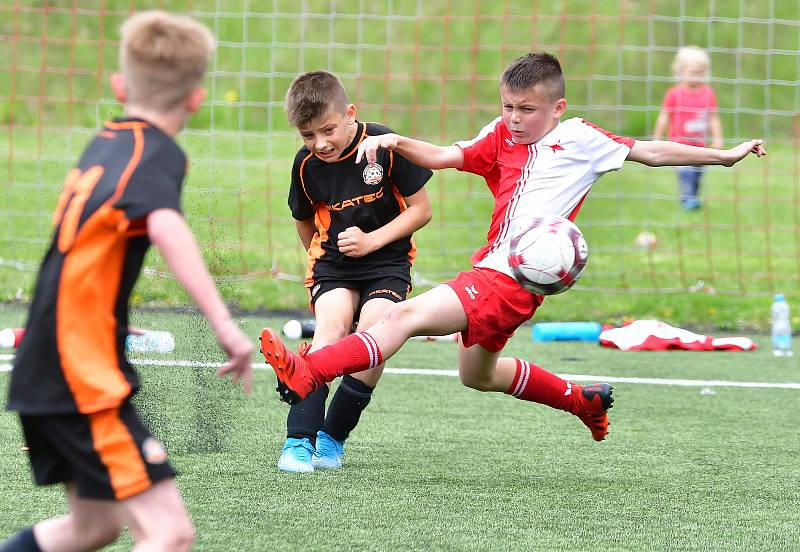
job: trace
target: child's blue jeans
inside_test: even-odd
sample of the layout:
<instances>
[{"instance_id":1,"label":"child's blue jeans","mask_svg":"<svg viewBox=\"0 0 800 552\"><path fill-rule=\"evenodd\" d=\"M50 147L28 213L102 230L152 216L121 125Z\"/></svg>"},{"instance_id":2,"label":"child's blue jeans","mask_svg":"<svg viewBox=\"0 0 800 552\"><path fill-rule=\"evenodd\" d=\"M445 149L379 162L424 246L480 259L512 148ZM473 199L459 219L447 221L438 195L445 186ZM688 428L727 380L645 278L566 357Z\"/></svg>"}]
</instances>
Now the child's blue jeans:
<instances>
[{"instance_id":1,"label":"child's blue jeans","mask_svg":"<svg viewBox=\"0 0 800 552\"><path fill-rule=\"evenodd\" d=\"M694 208L700 205L698 198L701 178L705 170L703 166L680 166L676 168L680 189L680 199L682 204L686 207Z\"/></svg>"}]
</instances>

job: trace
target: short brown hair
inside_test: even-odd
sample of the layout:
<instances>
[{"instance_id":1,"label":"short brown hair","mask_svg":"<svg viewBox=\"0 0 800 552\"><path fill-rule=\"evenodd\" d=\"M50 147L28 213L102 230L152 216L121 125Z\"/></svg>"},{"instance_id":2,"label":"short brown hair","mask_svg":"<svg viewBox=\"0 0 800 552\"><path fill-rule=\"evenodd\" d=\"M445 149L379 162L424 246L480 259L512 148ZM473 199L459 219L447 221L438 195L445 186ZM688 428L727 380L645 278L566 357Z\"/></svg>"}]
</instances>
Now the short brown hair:
<instances>
[{"instance_id":1,"label":"short brown hair","mask_svg":"<svg viewBox=\"0 0 800 552\"><path fill-rule=\"evenodd\" d=\"M509 89L518 91L528 89L540 85L551 100L557 100L565 97L565 86L563 74L559 61L555 56L544 52L535 52L518 58L510 64L501 77L501 85L506 85Z\"/></svg>"},{"instance_id":2,"label":"short brown hair","mask_svg":"<svg viewBox=\"0 0 800 552\"><path fill-rule=\"evenodd\" d=\"M286 95L285 108L288 120L291 125L298 128L323 115L332 107L344 113L349 103L347 94L340 80L334 75L325 71L314 71L305 73L297 77L292 83Z\"/></svg>"},{"instance_id":3,"label":"short brown hair","mask_svg":"<svg viewBox=\"0 0 800 552\"><path fill-rule=\"evenodd\" d=\"M187 97L193 89L200 87L215 46L213 35L206 27L190 17L158 11L144 11L130 17L121 25L120 60L120 69L125 78L128 103L140 105L163 111L172 109Z\"/></svg>"}]
</instances>

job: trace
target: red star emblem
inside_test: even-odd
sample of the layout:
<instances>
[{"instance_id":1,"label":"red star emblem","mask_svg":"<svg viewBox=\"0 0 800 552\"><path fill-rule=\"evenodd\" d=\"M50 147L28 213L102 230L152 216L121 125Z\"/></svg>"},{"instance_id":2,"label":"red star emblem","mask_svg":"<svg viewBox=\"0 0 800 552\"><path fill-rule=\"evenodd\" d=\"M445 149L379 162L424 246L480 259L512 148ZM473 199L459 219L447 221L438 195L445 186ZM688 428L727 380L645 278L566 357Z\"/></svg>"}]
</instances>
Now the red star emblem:
<instances>
[{"instance_id":1,"label":"red star emblem","mask_svg":"<svg viewBox=\"0 0 800 552\"><path fill-rule=\"evenodd\" d=\"M546 146L551 148L553 152L559 151L563 151L565 149L557 143L555 144Z\"/></svg>"}]
</instances>

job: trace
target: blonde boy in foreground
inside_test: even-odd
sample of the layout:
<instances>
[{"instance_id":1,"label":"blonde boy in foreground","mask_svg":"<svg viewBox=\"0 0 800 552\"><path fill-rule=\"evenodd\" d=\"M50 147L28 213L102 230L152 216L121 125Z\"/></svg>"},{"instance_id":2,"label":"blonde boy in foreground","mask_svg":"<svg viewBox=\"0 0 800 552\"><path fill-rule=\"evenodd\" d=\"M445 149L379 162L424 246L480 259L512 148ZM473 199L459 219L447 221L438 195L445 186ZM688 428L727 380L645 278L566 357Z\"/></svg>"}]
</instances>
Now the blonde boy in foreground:
<instances>
[{"instance_id":1,"label":"blonde boy in foreground","mask_svg":"<svg viewBox=\"0 0 800 552\"><path fill-rule=\"evenodd\" d=\"M243 381L245 390L250 392L252 344L232 320L204 264L192 234L181 215L180 196L187 158L173 139L183 128L189 116L200 108L206 93L201 84L215 41L206 28L190 18L158 12L143 12L128 19L121 28L120 63L122 73L112 76L112 90L125 107L126 117L106 124L84 152L76 168L69 173L54 216L54 236L39 273L26 329L12 370L8 408L18 412L27 443L32 468L37 485L64 484L70 511L63 517L46 520L19 532L0 546L1 552L96 550L116 540L126 525L132 533L136 551L188 551L194 539L192 524L173 479L175 475L164 450L140 420L129 400L139 387L137 375L124 356L124 341L128 327L128 300L151 242L156 245L176 276L206 316L230 362L218 372Z\"/></svg>"},{"instance_id":2,"label":"blonde boy in foreground","mask_svg":"<svg viewBox=\"0 0 800 552\"><path fill-rule=\"evenodd\" d=\"M412 336L460 333L459 370L462 384L481 391L500 392L575 414L589 429L595 441L603 440L608 432L608 410L613 400L609 384L580 385L569 382L527 360L500 356L503 348L517 327L532 317L544 298L526 291L511 275L508 259L511 238L533 217L554 213L574 220L594 182L605 172L620 169L626 159L651 166L719 164L730 166L752 153L763 156L762 140L747 141L729 150L716 150L669 142L643 141L617 136L578 118L560 121L567 107L562 69L555 56L536 52L514 60L499 80L502 115L484 127L474 139L443 147L393 134L369 137L360 144L356 163L363 157L370 163L380 149L394 150L416 164L434 169L451 167L483 176L495 200L487 244L473 255L473 268L440 286L389 308L377 324L312 353L297 355L287 350L273 330L265 327L261 337L264 356L276 372L284 399L302 398L326 381L385 362Z\"/></svg>"}]
</instances>

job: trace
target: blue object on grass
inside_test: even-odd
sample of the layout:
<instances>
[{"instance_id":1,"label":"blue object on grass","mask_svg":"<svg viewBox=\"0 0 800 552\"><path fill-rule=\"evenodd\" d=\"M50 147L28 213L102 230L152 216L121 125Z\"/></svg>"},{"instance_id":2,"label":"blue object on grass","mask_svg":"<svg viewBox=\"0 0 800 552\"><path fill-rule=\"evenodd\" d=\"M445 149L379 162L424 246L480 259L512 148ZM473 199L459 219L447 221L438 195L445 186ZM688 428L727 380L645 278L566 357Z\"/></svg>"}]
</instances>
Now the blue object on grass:
<instances>
[{"instance_id":1,"label":"blue object on grass","mask_svg":"<svg viewBox=\"0 0 800 552\"><path fill-rule=\"evenodd\" d=\"M553 322L549 323L538 323L533 325L532 332L533 341L598 341L602 328L601 324L594 322Z\"/></svg>"}]
</instances>

